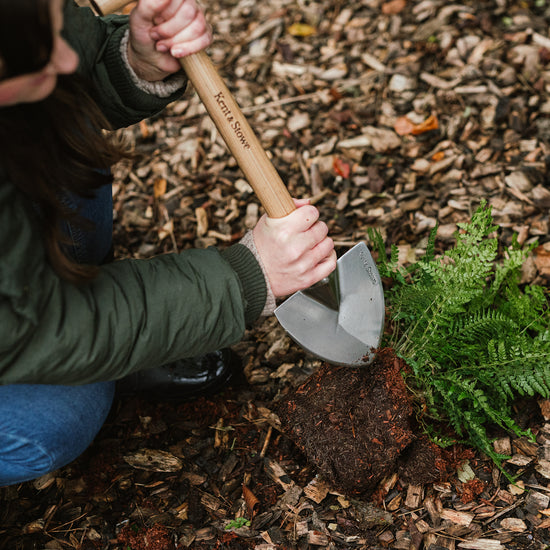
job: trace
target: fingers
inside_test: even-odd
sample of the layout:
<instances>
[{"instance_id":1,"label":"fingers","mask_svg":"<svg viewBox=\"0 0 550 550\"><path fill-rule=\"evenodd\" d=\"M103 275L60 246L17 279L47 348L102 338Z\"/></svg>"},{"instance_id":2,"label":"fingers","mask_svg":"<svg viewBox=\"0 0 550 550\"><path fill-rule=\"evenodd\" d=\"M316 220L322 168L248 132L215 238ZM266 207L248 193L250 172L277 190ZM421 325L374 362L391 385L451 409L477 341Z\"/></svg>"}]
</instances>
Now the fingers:
<instances>
[{"instance_id":1,"label":"fingers","mask_svg":"<svg viewBox=\"0 0 550 550\"><path fill-rule=\"evenodd\" d=\"M313 249L327 237L328 233L328 226L323 222L319 220L319 212L315 207L307 205L302 207L283 218L266 218L264 223L276 233L280 246L288 247L289 251L289 255L294 256L296 260L304 256L306 252ZM328 242L332 242L329 238Z\"/></svg>"},{"instance_id":2,"label":"fingers","mask_svg":"<svg viewBox=\"0 0 550 550\"><path fill-rule=\"evenodd\" d=\"M150 37L157 42L156 47L158 51L165 52L169 51L175 57L182 57L199 51L210 45L212 39L212 35L203 13L194 0L188 0L180 1L172 0L165 9L158 13L154 19L155 26L151 29Z\"/></svg>"},{"instance_id":3,"label":"fingers","mask_svg":"<svg viewBox=\"0 0 550 550\"><path fill-rule=\"evenodd\" d=\"M128 60L130 65L139 78L149 81L159 81L182 69L179 58L203 50L212 43L212 34L206 20L203 12L196 0L140 0L130 14L130 38L128 48Z\"/></svg>"},{"instance_id":4,"label":"fingers","mask_svg":"<svg viewBox=\"0 0 550 550\"><path fill-rule=\"evenodd\" d=\"M316 223L319 218L319 211L313 206L305 204L307 205L302 206L283 218L267 218L267 223L275 227L279 225L289 233L297 233L306 231Z\"/></svg>"},{"instance_id":5,"label":"fingers","mask_svg":"<svg viewBox=\"0 0 550 550\"><path fill-rule=\"evenodd\" d=\"M318 221L306 231L304 235L307 238L306 245L308 248L312 248L318 246L318 244L325 240L327 236L329 231L328 227L325 222Z\"/></svg>"},{"instance_id":6,"label":"fingers","mask_svg":"<svg viewBox=\"0 0 550 550\"><path fill-rule=\"evenodd\" d=\"M142 1L138 2L138 3L133 11L133 17L141 20L145 22L150 22L154 21L156 17L158 17L171 1L172 0L150 0Z\"/></svg>"},{"instance_id":7,"label":"fingers","mask_svg":"<svg viewBox=\"0 0 550 550\"><path fill-rule=\"evenodd\" d=\"M327 237L322 240L318 244L301 255L296 266L297 271L301 272L307 275L308 279L307 287L326 276L336 268L336 253L334 249L334 243L332 239Z\"/></svg>"},{"instance_id":8,"label":"fingers","mask_svg":"<svg viewBox=\"0 0 550 550\"><path fill-rule=\"evenodd\" d=\"M175 45L170 48L170 52L173 57L180 58L206 49L212 42L210 30L208 29L198 37L194 38L182 32L177 38L182 42ZM190 34L194 31L190 30Z\"/></svg>"},{"instance_id":9,"label":"fingers","mask_svg":"<svg viewBox=\"0 0 550 550\"><path fill-rule=\"evenodd\" d=\"M299 266L294 266L292 272L293 276L286 274L284 284L274 285L272 280L272 288L275 295L279 297L286 296L295 292L309 287L327 277L335 270L337 260L336 253L333 249L326 258L324 255L320 261L315 260L313 255L302 260ZM328 241L332 242L329 238Z\"/></svg>"},{"instance_id":10,"label":"fingers","mask_svg":"<svg viewBox=\"0 0 550 550\"><path fill-rule=\"evenodd\" d=\"M309 287L320 281L331 274L336 268L337 263L337 259L336 252L333 250L329 257L318 263L308 272L309 280L305 284L303 288Z\"/></svg>"},{"instance_id":11,"label":"fingers","mask_svg":"<svg viewBox=\"0 0 550 550\"><path fill-rule=\"evenodd\" d=\"M336 268L336 255L333 241L328 235L328 225L319 220L319 211L307 201L296 201L297 209L285 217L276 219L263 215L253 231L255 245L266 271L273 293L278 297L286 296L298 290L306 288L326 277Z\"/></svg>"}]
</instances>

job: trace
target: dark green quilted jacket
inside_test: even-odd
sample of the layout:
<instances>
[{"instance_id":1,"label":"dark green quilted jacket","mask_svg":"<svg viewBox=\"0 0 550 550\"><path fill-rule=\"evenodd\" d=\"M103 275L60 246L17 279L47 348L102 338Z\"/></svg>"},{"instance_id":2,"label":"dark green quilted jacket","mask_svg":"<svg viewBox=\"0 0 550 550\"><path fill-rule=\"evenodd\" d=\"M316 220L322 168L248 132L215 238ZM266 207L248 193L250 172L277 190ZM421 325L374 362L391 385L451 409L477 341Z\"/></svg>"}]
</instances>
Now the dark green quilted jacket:
<instances>
[{"instance_id":1,"label":"dark green quilted jacket","mask_svg":"<svg viewBox=\"0 0 550 550\"><path fill-rule=\"evenodd\" d=\"M99 276L86 286L75 286L59 278L48 263L39 227L26 198L5 176L0 178L0 384L23 383L78 384L117 379L133 371L159 365L179 358L192 356L234 344L241 338L246 327L260 315L266 301L266 285L260 266L249 249L238 243L222 251L212 248L165 255L146 260L120 260L102 267ZM121 59L120 41L127 27L127 19L121 16L98 18L90 11L68 3L65 12L65 36L78 53L81 61L79 71L91 78L94 85L93 95L115 128L127 126L159 111L178 96L162 99L148 95L135 87Z\"/></svg>"}]
</instances>

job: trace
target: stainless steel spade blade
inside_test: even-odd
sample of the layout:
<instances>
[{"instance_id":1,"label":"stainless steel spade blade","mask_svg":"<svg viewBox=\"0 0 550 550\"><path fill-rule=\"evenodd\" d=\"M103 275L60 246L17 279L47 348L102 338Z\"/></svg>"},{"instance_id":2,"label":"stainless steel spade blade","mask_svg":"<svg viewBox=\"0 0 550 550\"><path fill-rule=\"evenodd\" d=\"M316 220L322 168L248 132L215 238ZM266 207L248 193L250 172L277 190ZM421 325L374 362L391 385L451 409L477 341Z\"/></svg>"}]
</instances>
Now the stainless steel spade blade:
<instances>
[{"instance_id":1,"label":"stainless steel spade blade","mask_svg":"<svg viewBox=\"0 0 550 550\"><path fill-rule=\"evenodd\" d=\"M362 242L355 246L338 259L336 271L324 283L294 294L275 310L275 314L281 324L292 338L307 351L328 362L339 365L359 366L369 364L374 357L374 350L378 347L384 325L385 311L383 289L378 270L366 244Z\"/></svg>"}]
</instances>

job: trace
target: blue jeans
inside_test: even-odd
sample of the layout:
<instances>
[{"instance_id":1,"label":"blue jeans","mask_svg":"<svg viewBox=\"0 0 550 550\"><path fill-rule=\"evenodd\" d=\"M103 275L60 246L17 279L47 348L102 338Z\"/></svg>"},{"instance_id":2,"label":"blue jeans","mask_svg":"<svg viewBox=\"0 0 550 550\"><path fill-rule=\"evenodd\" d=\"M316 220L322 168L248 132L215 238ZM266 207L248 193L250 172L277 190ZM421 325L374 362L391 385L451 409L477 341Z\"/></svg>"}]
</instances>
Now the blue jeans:
<instances>
[{"instance_id":1,"label":"blue jeans","mask_svg":"<svg viewBox=\"0 0 550 550\"><path fill-rule=\"evenodd\" d=\"M107 417L114 396L115 382L103 382L78 386L21 384L0 386L0 486L31 480L66 465L80 455L91 443ZM63 231L71 238L71 246L69 251L78 262L97 265L106 257L111 247L112 233L112 206L111 185L100 187L94 199L67 197L66 204L79 209L80 214L96 224L94 231L88 231L66 224Z\"/></svg>"}]
</instances>

